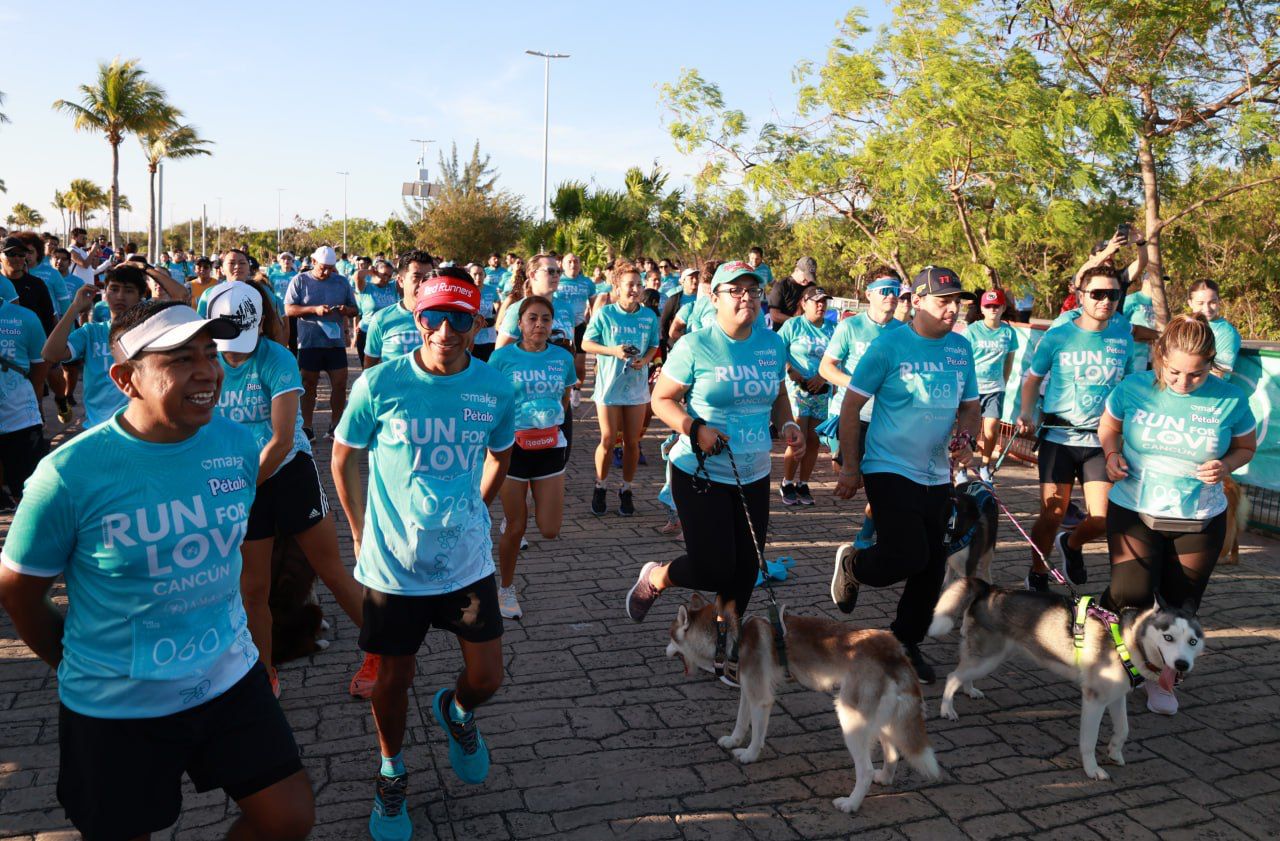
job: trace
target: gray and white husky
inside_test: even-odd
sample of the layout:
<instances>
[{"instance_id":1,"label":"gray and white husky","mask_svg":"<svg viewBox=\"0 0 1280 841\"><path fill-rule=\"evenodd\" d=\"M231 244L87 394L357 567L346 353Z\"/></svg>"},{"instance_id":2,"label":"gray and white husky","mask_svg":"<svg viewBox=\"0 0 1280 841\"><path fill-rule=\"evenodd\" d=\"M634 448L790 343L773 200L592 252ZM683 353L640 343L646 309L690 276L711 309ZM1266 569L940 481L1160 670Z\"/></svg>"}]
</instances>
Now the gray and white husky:
<instances>
[{"instance_id":1,"label":"gray and white husky","mask_svg":"<svg viewBox=\"0 0 1280 841\"><path fill-rule=\"evenodd\" d=\"M833 806L849 814L857 811L872 783L891 784L899 755L930 780L941 774L926 732L924 708L919 682L900 642L889 632L851 629L845 624L825 619L787 615L782 611L785 645L791 674L801 685L819 692L836 693L835 708L844 739L855 765L855 785L849 796L833 799ZM744 764L757 760L763 747L776 688L786 682L786 675L778 659L773 630L768 620L755 616L742 623L739 647L740 702L734 732L718 740L720 747L733 748L734 757ZM716 607L695 594L687 606L682 604L671 626L667 657L682 657L687 675L693 668L711 671L716 642ZM870 746L879 739L885 760L880 772L874 769ZM740 748L750 728L749 746ZM737 638L736 627L729 632Z\"/></svg>"},{"instance_id":2,"label":"gray and white husky","mask_svg":"<svg viewBox=\"0 0 1280 841\"><path fill-rule=\"evenodd\" d=\"M1079 742L1083 770L1090 779L1109 780L1109 774L1098 766L1095 753L1103 711L1110 713L1113 729L1108 755L1116 765L1124 765L1122 750L1128 734L1126 701L1131 685L1106 625L1094 618L1087 619L1079 666L1073 640L1072 602L1064 596L995 587L975 578L962 578L944 590L936 607L928 636L939 637L952 630L963 616L959 664L946 680L940 714L957 721L953 697L962 686L971 698L984 697L972 682L987 675L1019 649L1059 676L1075 681L1082 689L1082 707ZM1171 691L1176 680L1193 668L1195 659L1204 647L1204 630L1192 611L1167 606L1158 598L1150 608L1123 610L1119 617L1123 640L1140 675Z\"/></svg>"}]
</instances>

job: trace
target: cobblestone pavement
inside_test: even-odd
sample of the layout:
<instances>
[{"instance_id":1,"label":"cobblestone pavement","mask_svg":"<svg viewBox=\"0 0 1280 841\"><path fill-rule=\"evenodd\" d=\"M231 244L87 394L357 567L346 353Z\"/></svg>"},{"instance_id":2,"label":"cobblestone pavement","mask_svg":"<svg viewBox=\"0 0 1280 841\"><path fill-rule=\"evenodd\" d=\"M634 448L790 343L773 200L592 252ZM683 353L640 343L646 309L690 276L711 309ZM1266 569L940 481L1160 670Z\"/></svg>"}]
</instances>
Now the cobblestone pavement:
<instances>
[{"instance_id":1,"label":"cobblestone pavement","mask_svg":"<svg viewBox=\"0 0 1280 841\"><path fill-rule=\"evenodd\" d=\"M1170 719L1147 713L1142 691L1131 695L1128 763L1107 782L1087 781L1076 750L1079 691L1026 661L1015 661L982 682L986 700L960 699L960 722L936 718L941 684L926 688L929 732L945 776L930 784L904 766L892 788L874 787L856 817L838 813L829 802L852 788L853 770L828 697L793 687L782 689L762 757L742 767L714 741L732 728L737 696L707 675L685 677L678 661L665 658L666 628L682 598L675 590L662 597L645 624L634 625L623 615L622 600L641 563L677 556L680 541L661 535L659 433L648 435L637 483L637 517L589 514L594 407L579 408L563 532L555 541L532 539L516 573L526 618L506 626L506 685L477 716L494 755L489 781L479 787L462 784L453 775L428 706L435 689L452 681L461 661L453 639L433 633L420 655L405 757L411 776L411 807L419 838L464 839L626 839L977 838L1235 839L1280 837L1280 621L1280 543L1250 534L1238 565L1220 568L1210 585L1202 617L1209 633L1208 649L1180 693L1182 712ZM322 590L334 643L325 653L282 667L283 704L315 787L318 817L314 838L364 838L378 756L368 706L347 696L347 682L359 660L355 630ZM0 838L74 838L55 799L57 725L54 677L15 637L11 622L0 619ZM789 510L774 496L768 553L794 556L798 565L777 594L792 612L841 618L827 596L833 551L853 530L855 505L834 500L832 476L823 458L816 473L814 508ZM237 810L219 792L197 795L189 787L182 817L163 838L221 838ZM1033 471L1014 464L1002 471L1000 494L1024 522L1033 508ZM856 627L886 628L899 591L865 589L850 623ZM1020 582L1029 556L1004 522L994 574L1000 584ZM953 638L922 646L943 674L956 662ZM1105 553L1089 546L1090 592L1100 592L1106 579ZM320 442L316 453L326 469L329 445Z\"/></svg>"}]
</instances>

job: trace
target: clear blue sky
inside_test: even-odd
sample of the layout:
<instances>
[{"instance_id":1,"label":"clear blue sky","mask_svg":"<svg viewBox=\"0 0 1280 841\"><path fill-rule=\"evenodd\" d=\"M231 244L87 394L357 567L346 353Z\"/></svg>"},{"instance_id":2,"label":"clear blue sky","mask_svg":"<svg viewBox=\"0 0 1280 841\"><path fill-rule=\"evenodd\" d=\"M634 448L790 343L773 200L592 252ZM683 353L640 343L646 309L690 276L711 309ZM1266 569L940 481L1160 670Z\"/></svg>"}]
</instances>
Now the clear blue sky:
<instances>
[{"instance_id":1,"label":"clear blue sky","mask_svg":"<svg viewBox=\"0 0 1280 841\"><path fill-rule=\"evenodd\" d=\"M277 188L282 188L283 217L342 216L342 170L350 170L348 214L381 220L400 207L400 184L413 178L419 150L409 138L429 138L467 154L476 139L500 172L500 183L537 209L541 181L543 61L523 54L529 48L572 54L552 64L550 184L572 177L617 187L626 168L659 160L682 180L695 166L674 153L657 100L657 84L675 80L683 67L695 67L723 88L728 105L744 109L754 126L793 109L792 67L802 58L822 59L850 2L819 0L798 2L647 2L639 4L568 2L370 3L229 2L195 8L186 4L66 3L43 7L0 0L0 28L11 34L0 53L0 86L12 124L0 126L0 178L8 185L0 206L26 202L53 218L52 192L77 176L108 184L111 159L103 137L73 132L70 119L49 107L57 98L78 99L77 85L93 80L97 61L135 56L214 146L214 156L166 164L166 222L198 214L205 201L212 226L220 195L224 223L270 228L276 223ZM147 181L140 148L132 137L122 146L121 186L136 208L126 227L145 226ZM438 145L428 149L428 169L435 171ZM871 20L878 24L888 14L878 3Z\"/></svg>"}]
</instances>

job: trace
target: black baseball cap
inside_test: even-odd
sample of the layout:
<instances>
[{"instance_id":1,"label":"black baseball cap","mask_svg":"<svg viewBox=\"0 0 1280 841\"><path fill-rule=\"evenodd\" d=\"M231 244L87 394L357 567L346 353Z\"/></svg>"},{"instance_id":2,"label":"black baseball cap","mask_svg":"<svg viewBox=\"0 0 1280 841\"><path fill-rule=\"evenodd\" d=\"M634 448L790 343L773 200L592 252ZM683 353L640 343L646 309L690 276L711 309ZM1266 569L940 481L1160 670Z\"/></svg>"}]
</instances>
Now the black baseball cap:
<instances>
[{"instance_id":1,"label":"black baseball cap","mask_svg":"<svg viewBox=\"0 0 1280 841\"><path fill-rule=\"evenodd\" d=\"M926 266L914 279L912 285L913 295L922 296L930 295L937 296L959 295L963 290L958 273L948 268L931 266Z\"/></svg>"},{"instance_id":2,"label":"black baseball cap","mask_svg":"<svg viewBox=\"0 0 1280 841\"><path fill-rule=\"evenodd\" d=\"M21 253L25 255L28 250L28 245L20 238L13 236L8 236L0 240L0 252L5 253Z\"/></svg>"}]
</instances>

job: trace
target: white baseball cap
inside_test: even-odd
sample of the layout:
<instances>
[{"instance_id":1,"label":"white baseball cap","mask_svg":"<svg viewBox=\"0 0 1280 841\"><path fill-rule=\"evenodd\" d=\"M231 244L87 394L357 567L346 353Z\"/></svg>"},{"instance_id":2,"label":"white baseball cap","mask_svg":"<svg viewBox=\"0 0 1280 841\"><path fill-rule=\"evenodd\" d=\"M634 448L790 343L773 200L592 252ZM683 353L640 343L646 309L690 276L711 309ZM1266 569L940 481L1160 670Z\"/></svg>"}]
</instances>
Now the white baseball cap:
<instances>
[{"instance_id":1,"label":"white baseball cap","mask_svg":"<svg viewBox=\"0 0 1280 841\"><path fill-rule=\"evenodd\" d=\"M249 353L255 350L259 340L259 328L262 320L263 310L262 296L257 289L246 283L238 281L228 281L213 287L209 293L206 310L210 318L223 318L236 324L240 332L236 337L215 340L220 352Z\"/></svg>"},{"instance_id":2,"label":"white baseball cap","mask_svg":"<svg viewBox=\"0 0 1280 841\"><path fill-rule=\"evenodd\" d=\"M239 332L239 327L230 320L218 318L202 318L187 305L172 305L160 310L146 320L119 336L116 342L126 359L132 359L142 352L171 350L183 346L202 330L208 328L212 337L216 340L234 338Z\"/></svg>"},{"instance_id":3,"label":"white baseball cap","mask_svg":"<svg viewBox=\"0 0 1280 841\"><path fill-rule=\"evenodd\" d=\"M337 255L335 250L331 246L325 245L317 248L311 255L313 261L318 264L324 265L335 266L337 262Z\"/></svg>"}]
</instances>

